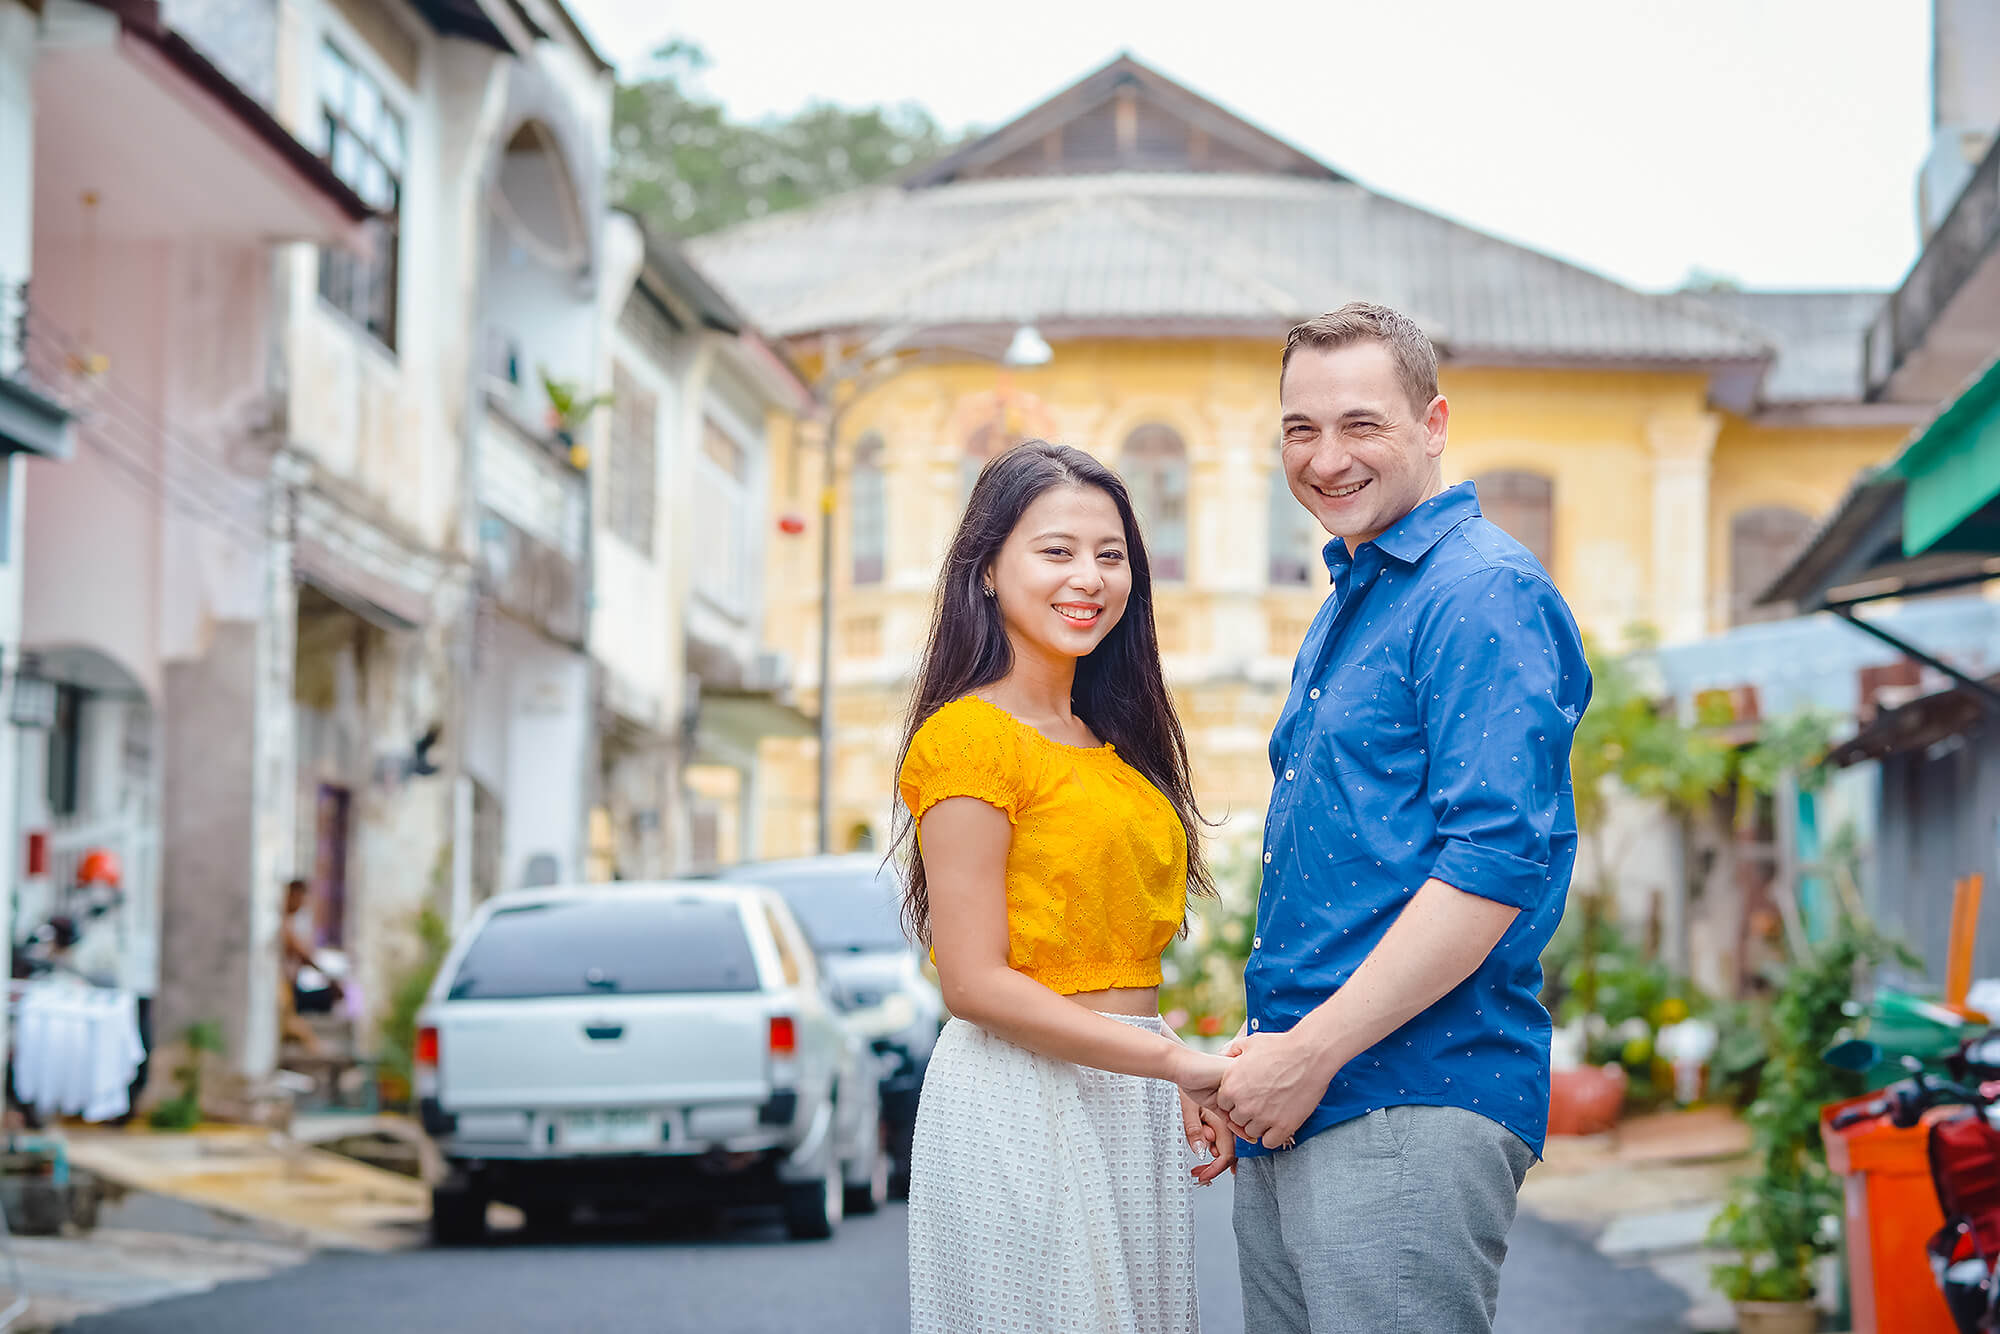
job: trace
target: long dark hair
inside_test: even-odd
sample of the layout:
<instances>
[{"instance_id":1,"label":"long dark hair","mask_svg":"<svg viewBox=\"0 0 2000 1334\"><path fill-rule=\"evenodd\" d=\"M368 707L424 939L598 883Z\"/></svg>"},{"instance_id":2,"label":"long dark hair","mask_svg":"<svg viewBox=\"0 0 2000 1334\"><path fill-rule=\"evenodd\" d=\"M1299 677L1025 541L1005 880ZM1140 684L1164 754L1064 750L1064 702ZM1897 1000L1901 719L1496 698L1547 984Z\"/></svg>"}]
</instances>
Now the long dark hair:
<instances>
[{"instance_id":1,"label":"long dark hair","mask_svg":"<svg viewBox=\"0 0 2000 1334\"><path fill-rule=\"evenodd\" d=\"M939 575L931 626L897 761L899 771L917 731L939 708L1005 677L1015 661L997 600L983 595L983 578L1030 505L1045 492L1063 486L1098 488L1117 507L1126 535L1132 586L1124 615L1092 652L1078 661L1071 699L1074 713L1171 801L1186 833L1189 892L1213 897L1215 887L1198 839L1204 821L1194 798L1185 736L1163 676L1154 617L1151 570L1127 488L1119 475L1082 450L1031 439L991 459L980 473ZM923 859L913 845L906 866L902 918L918 940L930 941L930 905ZM898 808L892 856L913 836L916 825L907 808Z\"/></svg>"}]
</instances>

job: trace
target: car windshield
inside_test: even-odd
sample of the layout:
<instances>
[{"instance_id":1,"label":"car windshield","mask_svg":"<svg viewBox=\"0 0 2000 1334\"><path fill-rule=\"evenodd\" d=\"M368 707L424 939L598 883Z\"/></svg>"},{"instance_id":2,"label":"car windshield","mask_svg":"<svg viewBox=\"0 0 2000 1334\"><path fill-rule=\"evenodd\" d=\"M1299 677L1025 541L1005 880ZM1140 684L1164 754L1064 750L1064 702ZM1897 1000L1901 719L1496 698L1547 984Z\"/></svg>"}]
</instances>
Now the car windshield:
<instances>
[{"instance_id":1,"label":"car windshield","mask_svg":"<svg viewBox=\"0 0 2000 1334\"><path fill-rule=\"evenodd\" d=\"M869 869L840 870L823 867L745 867L738 872L746 882L768 886L783 897L820 953L897 951L909 948L899 921L899 890L893 879Z\"/></svg>"},{"instance_id":2,"label":"car windshield","mask_svg":"<svg viewBox=\"0 0 2000 1334\"><path fill-rule=\"evenodd\" d=\"M513 999L568 996L737 992L758 990L759 978L739 911L734 903L701 898L675 899L606 896L503 908L493 913L472 943L452 980L448 999Z\"/></svg>"}]
</instances>

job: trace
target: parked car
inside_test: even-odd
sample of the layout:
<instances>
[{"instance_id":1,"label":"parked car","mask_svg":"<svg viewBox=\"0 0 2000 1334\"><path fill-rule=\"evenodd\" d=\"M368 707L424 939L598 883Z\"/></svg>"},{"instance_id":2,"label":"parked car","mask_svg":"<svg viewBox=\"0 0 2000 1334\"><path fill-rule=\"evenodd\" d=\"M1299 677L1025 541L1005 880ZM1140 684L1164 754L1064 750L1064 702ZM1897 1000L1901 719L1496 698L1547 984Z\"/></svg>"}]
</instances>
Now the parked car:
<instances>
[{"instance_id":1,"label":"parked car","mask_svg":"<svg viewBox=\"0 0 2000 1334\"><path fill-rule=\"evenodd\" d=\"M416 1083L422 1122L446 1159L448 1176L433 1190L432 1236L449 1244L480 1239L489 1201L516 1204L534 1226L566 1222L576 1203L657 1207L733 1203L778 1203L795 1238L829 1237L846 1211L870 1212L887 1198L889 1174L878 1094L878 1057L845 1025L806 937L782 897L769 890L717 883L666 882L527 889L484 903L446 955L418 1021Z\"/></svg>"},{"instance_id":2,"label":"parked car","mask_svg":"<svg viewBox=\"0 0 2000 1334\"><path fill-rule=\"evenodd\" d=\"M924 1075L945 1015L941 993L924 969L924 955L904 934L899 915L901 888L896 874L878 856L863 853L738 864L716 875L766 887L781 893L807 932L852 1027L862 1032L887 1062L881 1088L883 1115L889 1129L895 1193L906 1193L914 1124Z\"/></svg>"}]
</instances>

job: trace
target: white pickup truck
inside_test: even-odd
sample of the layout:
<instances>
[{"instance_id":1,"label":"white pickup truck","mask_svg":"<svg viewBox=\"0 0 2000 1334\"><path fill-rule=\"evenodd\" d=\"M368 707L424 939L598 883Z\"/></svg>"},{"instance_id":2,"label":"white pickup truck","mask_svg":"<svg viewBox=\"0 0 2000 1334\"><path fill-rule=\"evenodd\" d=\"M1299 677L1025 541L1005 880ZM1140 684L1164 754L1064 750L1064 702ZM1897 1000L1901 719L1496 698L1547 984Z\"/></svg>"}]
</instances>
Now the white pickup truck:
<instances>
[{"instance_id":1,"label":"white pickup truck","mask_svg":"<svg viewBox=\"0 0 2000 1334\"><path fill-rule=\"evenodd\" d=\"M664 1211L691 1206L768 1203L781 1206L792 1236L830 1236L845 1212L879 1208L888 1183L874 1053L841 1023L807 940L781 897L767 890L708 881L527 889L488 900L449 950L418 1020L416 1082L423 1123L445 1157L449 1174L433 1191L432 1237L443 1244L483 1238L488 1203L499 1200L522 1208L532 1227L564 1223L577 1203Z\"/></svg>"}]
</instances>

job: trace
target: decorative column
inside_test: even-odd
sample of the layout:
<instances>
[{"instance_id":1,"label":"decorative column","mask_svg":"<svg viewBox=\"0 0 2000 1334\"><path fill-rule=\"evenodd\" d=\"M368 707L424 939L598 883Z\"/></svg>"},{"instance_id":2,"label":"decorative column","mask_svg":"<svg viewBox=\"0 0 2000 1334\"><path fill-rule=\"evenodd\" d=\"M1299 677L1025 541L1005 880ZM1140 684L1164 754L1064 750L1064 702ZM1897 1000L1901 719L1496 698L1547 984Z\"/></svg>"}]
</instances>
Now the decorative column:
<instances>
[{"instance_id":1,"label":"decorative column","mask_svg":"<svg viewBox=\"0 0 2000 1334\"><path fill-rule=\"evenodd\" d=\"M1653 414L1646 422L1645 433L1652 459L1652 555L1650 621L1666 645L1698 639L1707 632L1709 492L1713 450L1721 423L1720 415L1704 411Z\"/></svg>"}]
</instances>

